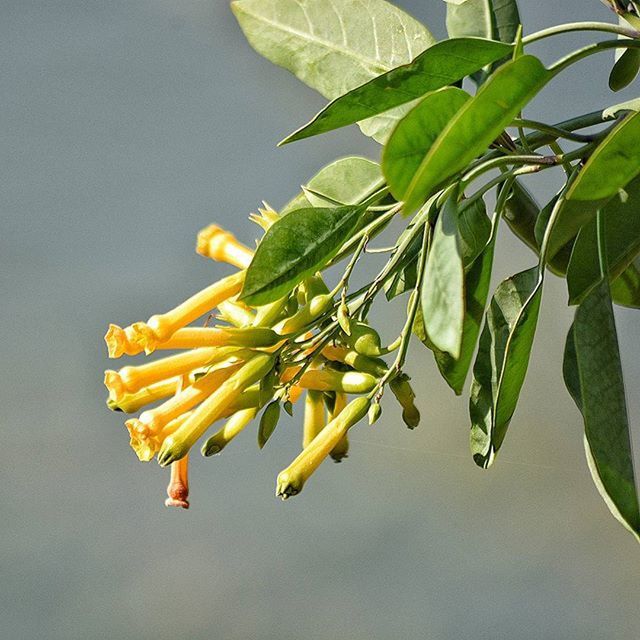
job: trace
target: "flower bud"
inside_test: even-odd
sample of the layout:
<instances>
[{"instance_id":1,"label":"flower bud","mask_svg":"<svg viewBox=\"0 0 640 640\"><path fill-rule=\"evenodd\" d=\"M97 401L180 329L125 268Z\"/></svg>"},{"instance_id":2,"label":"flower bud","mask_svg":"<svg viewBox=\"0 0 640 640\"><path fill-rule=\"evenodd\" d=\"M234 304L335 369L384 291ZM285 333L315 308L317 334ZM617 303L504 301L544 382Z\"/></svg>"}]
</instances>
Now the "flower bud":
<instances>
[{"instance_id":1,"label":"flower bud","mask_svg":"<svg viewBox=\"0 0 640 640\"><path fill-rule=\"evenodd\" d=\"M348 436L345 434L337 443L330 452L330 456L336 463L340 463L344 459L348 457L349 445ZM336 393L334 405L332 410L329 415L329 422L334 419L343 411L346 406L347 402L346 394L342 393Z\"/></svg>"},{"instance_id":2,"label":"flower bud","mask_svg":"<svg viewBox=\"0 0 640 640\"><path fill-rule=\"evenodd\" d=\"M201 448L202 455L209 457L220 453L232 439L236 437L256 416L258 411L257 406L235 412L227 421L223 428L210 437Z\"/></svg>"},{"instance_id":3,"label":"flower bud","mask_svg":"<svg viewBox=\"0 0 640 640\"><path fill-rule=\"evenodd\" d=\"M347 337L347 342L357 353L365 356L374 357L384 354L385 352L381 347L381 340L379 334L371 327L361 322L351 322L351 334Z\"/></svg>"},{"instance_id":4,"label":"flower bud","mask_svg":"<svg viewBox=\"0 0 640 640\"><path fill-rule=\"evenodd\" d=\"M380 418L382 412L381 405L377 402L373 402L369 410L368 415L369 424L372 425Z\"/></svg>"},{"instance_id":5,"label":"flower bud","mask_svg":"<svg viewBox=\"0 0 640 640\"><path fill-rule=\"evenodd\" d=\"M402 415L404 423L411 429L415 428L419 425L420 419L420 413L414 403L415 395L408 380L408 376L400 375L393 379L389 386L402 408Z\"/></svg>"},{"instance_id":6,"label":"flower bud","mask_svg":"<svg viewBox=\"0 0 640 640\"><path fill-rule=\"evenodd\" d=\"M279 325L276 329L280 334L284 335L297 332L304 328L330 309L334 302L333 297L329 294L321 294L312 298L309 303L300 309L293 315Z\"/></svg>"},{"instance_id":7,"label":"flower bud","mask_svg":"<svg viewBox=\"0 0 640 640\"><path fill-rule=\"evenodd\" d=\"M353 425L360 421L367 414L370 403L369 399L365 397L360 397L351 401L340 414L327 425L297 457L291 464L278 475L277 482L276 495L286 499L300 492L308 479Z\"/></svg>"}]
</instances>

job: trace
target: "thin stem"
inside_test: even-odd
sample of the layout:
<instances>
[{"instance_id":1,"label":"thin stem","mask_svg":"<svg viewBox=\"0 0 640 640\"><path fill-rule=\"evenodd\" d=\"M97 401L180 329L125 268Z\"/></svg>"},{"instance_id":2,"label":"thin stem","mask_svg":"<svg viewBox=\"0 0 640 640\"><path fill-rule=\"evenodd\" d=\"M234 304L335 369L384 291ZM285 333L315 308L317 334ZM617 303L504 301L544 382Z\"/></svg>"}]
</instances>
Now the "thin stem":
<instances>
[{"instance_id":1,"label":"thin stem","mask_svg":"<svg viewBox=\"0 0 640 640\"><path fill-rule=\"evenodd\" d=\"M463 175L461 181L464 186L472 181L484 173L493 169L512 164L525 165L529 164L534 165L551 165L556 164L556 160L555 156L544 156L536 154L532 155L516 155L514 154L495 157L485 161L471 169L467 174Z\"/></svg>"},{"instance_id":2,"label":"thin stem","mask_svg":"<svg viewBox=\"0 0 640 640\"><path fill-rule=\"evenodd\" d=\"M600 275L601 279L605 279L608 274L608 267L606 251L604 228L604 217L601 208L597 210L596 217L597 242L598 248L598 254Z\"/></svg>"},{"instance_id":3,"label":"thin stem","mask_svg":"<svg viewBox=\"0 0 640 640\"><path fill-rule=\"evenodd\" d=\"M415 320L420 302L420 293L422 286L430 241L430 228L425 225L423 231L423 238L417 270L417 280L409 302L409 306L407 312L407 319L399 337L399 349L393 364L379 381L373 391L368 395L371 400L377 395L379 395L385 384L391 380L399 374L406 359Z\"/></svg>"},{"instance_id":4,"label":"thin stem","mask_svg":"<svg viewBox=\"0 0 640 640\"><path fill-rule=\"evenodd\" d=\"M562 138L579 142L590 142L593 140L593 136L579 134L551 125L532 120L519 118L513 121L513 125L517 127L521 130L524 128L532 129L549 134L557 138ZM527 137L521 133L520 139L523 144L527 141Z\"/></svg>"},{"instance_id":5,"label":"thin stem","mask_svg":"<svg viewBox=\"0 0 640 640\"><path fill-rule=\"evenodd\" d=\"M595 31L618 34L631 38L636 38L640 37L640 32L630 28L610 23L598 22L578 22L559 25L544 29L527 36L522 39L522 44L525 45L553 36L578 31Z\"/></svg>"},{"instance_id":6,"label":"thin stem","mask_svg":"<svg viewBox=\"0 0 640 640\"><path fill-rule=\"evenodd\" d=\"M640 48L640 40L631 40L622 39L618 40L609 40L592 44L573 52L562 58L549 67L549 73L556 75L575 63L583 59L600 51L619 48L629 49L630 48ZM638 33L633 37L638 37Z\"/></svg>"}]
</instances>

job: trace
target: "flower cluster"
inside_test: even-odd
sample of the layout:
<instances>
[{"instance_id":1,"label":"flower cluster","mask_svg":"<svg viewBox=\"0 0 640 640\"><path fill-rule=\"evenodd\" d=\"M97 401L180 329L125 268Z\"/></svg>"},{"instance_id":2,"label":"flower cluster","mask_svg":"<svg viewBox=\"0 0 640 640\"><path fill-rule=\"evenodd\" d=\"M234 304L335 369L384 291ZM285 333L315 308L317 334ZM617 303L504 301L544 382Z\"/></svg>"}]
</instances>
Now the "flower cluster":
<instances>
[{"instance_id":1,"label":"flower cluster","mask_svg":"<svg viewBox=\"0 0 640 640\"><path fill-rule=\"evenodd\" d=\"M389 368L381 357L399 346L382 347L379 335L364 322L346 317L338 289L330 292L319 272L303 280L279 301L253 308L238 299L253 252L231 234L212 224L198 234L196 251L202 256L234 265L239 270L200 291L171 310L124 328L111 323L105 337L110 358L170 350L174 353L143 364L105 371L109 409L129 414L142 413L125 421L132 448L141 461L156 459L162 467L172 467L166 505L188 508L188 462L190 449L216 422L227 421L202 444L203 456L217 455L261 412L257 441L262 448L277 425L281 406L291 414L295 403L305 394L302 452L277 478L277 494L284 499L297 493L322 461L329 456L339 463L348 453L347 431L368 413L372 423L380 416L379 399L387 382L403 408L404 421L412 428L420 421L407 376ZM279 218L278 213L267 207L251 217L265 230ZM189 326L204 317L204 326Z\"/></svg>"}]
</instances>

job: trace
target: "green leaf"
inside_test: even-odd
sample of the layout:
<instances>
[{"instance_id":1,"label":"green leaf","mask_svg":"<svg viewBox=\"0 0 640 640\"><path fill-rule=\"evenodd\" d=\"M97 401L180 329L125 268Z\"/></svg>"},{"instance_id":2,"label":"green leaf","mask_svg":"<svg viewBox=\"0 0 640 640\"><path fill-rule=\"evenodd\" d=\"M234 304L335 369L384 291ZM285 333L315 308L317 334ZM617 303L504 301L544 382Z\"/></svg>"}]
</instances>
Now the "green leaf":
<instances>
[{"instance_id":1,"label":"green leaf","mask_svg":"<svg viewBox=\"0 0 640 640\"><path fill-rule=\"evenodd\" d=\"M606 280L602 280L587 296L577 309L574 323L568 335L565 350L563 370L566 385L583 416L585 429L585 447L589 467L598 490L615 517L640 541L640 511L634 473L622 368L620 358L614 316Z\"/></svg>"},{"instance_id":2,"label":"green leaf","mask_svg":"<svg viewBox=\"0 0 640 640\"><path fill-rule=\"evenodd\" d=\"M620 91L630 84L636 77L640 69L640 50L630 48L625 50L615 63L611 71L609 78L609 86L612 91Z\"/></svg>"},{"instance_id":3,"label":"green leaf","mask_svg":"<svg viewBox=\"0 0 640 640\"><path fill-rule=\"evenodd\" d=\"M457 395L461 394L474 354L486 306L492 269L496 234L492 224L487 216L484 201L480 199L468 206L461 203L457 223L465 272L464 287L465 302L464 306L465 312L459 358L455 359L451 355L436 348L434 344L429 345L432 350L441 375ZM499 223L497 217L494 224Z\"/></svg>"},{"instance_id":4,"label":"green leaf","mask_svg":"<svg viewBox=\"0 0 640 640\"><path fill-rule=\"evenodd\" d=\"M540 210L537 202L524 186L523 187L516 179L513 184L512 192L505 205L503 216L509 227L516 236L537 254L539 249L535 234L535 226Z\"/></svg>"},{"instance_id":5,"label":"green leaf","mask_svg":"<svg viewBox=\"0 0 640 640\"><path fill-rule=\"evenodd\" d=\"M631 308L640 309L640 259L638 258L626 268L611 284L611 295L614 302L619 305Z\"/></svg>"},{"instance_id":6,"label":"green leaf","mask_svg":"<svg viewBox=\"0 0 640 640\"><path fill-rule=\"evenodd\" d=\"M306 183L306 191L298 195L282 210L283 215L294 208L310 207L333 207L332 200L343 205L354 205L362 202L384 183L379 164L366 158L358 156L350 156L336 160L321 169L317 174Z\"/></svg>"},{"instance_id":7,"label":"green leaf","mask_svg":"<svg viewBox=\"0 0 640 640\"><path fill-rule=\"evenodd\" d=\"M525 377L536 328L541 299L542 285L539 269L536 267L519 273L504 281L497 288L490 304L480 339L478 352L474 366L470 400L471 432L471 448L474 460L478 465L486 468L490 466L502 444L515 409Z\"/></svg>"},{"instance_id":8,"label":"green leaf","mask_svg":"<svg viewBox=\"0 0 640 640\"><path fill-rule=\"evenodd\" d=\"M484 314L489 290L493 261L495 242L495 236L471 265L465 275L465 312L460 353L459 359L455 359L445 352L434 350L435 359L441 374L457 395L461 395L474 354Z\"/></svg>"},{"instance_id":9,"label":"green leaf","mask_svg":"<svg viewBox=\"0 0 640 640\"><path fill-rule=\"evenodd\" d=\"M572 238L576 235L580 228L595 217L596 212L640 173L640 113L634 113L623 120L600 144L590 157L569 188L563 203L558 212L549 240L548 257L552 257Z\"/></svg>"},{"instance_id":10,"label":"green leaf","mask_svg":"<svg viewBox=\"0 0 640 640\"><path fill-rule=\"evenodd\" d=\"M473 98L465 103L456 113L425 155L418 169L413 176L401 199L405 201L405 211L410 212L418 208L438 185L463 169L480 154L484 152L542 87L551 76L537 58L526 55L505 64L492 75ZM383 159L383 173L387 174Z\"/></svg>"},{"instance_id":11,"label":"green leaf","mask_svg":"<svg viewBox=\"0 0 640 640\"><path fill-rule=\"evenodd\" d=\"M421 97L427 93L454 83L489 64L508 55L512 49L510 45L489 40L474 38L460 38L443 41L430 47L409 64L398 67L356 88L332 101L308 123L283 140L283 144L313 136L355 123Z\"/></svg>"},{"instance_id":12,"label":"green leaf","mask_svg":"<svg viewBox=\"0 0 640 640\"><path fill-rule=\"evenodd\" d=\"M366 158L358 156L350 156L336 160L322 168L319 172L306 183L307 193L302 192L290 201L281 211L282 216L296 209L308 207L332 207L331 201L337 201L344 205L352 205L360 203L375 191L383 181L381 170L379 164ZM314 195L321 194L324 198Z\"/></svg>"},{"instance_id":13,"label":"green leaf","mask_svg":"<svg viewBox=\"0 0 640 640\"><path fill-rule=\"evenodd\" d=\"M383 0L368 0L364 2L353 2L345 0L237 0L232 3L232 8L246 37L256 51L274 63L290 71L303 82L331 100L400 65L406 64L435 42L427 28L398 8ZM394 110L359 124L363 132L379 141L384 141L398 119L407 111L400 107L399 111Z\"/></svg>"},{"instance_id":14,"label":"green leaf","mask_svg":"<svg viewBox=\"0 0 640 640\"><path fill-rule=\"evenodd\" d=\"M510 43L514 41L520 22L520 18L516 0L467 0L463 2L447 2L447 30L450 37L471 36L477 36Z\"/></svg>"},{"instance_id":15,"label":"green leaf","mask_svg":"<svg viewBox=\"0 0 640 640\"><path fill-rule=\"evenodd\" d=\"M456 200L452 197L445 204L437 220L427 260L421 294L422 315L425 328L431 342L438 349L448 353L455 359L459 359L461 346L465 312L464 275L461 246L457 227L458 207Z\"/></svg>"},{"instance_id":16,"label":"green leaf","mask_svg":"<svg viewBox=\"0 0 640 640\"><path fill-rule=\"evenodd\" d=\"M398 124L384 148L382 162L382 169L392 194L399 200L403 198L412 180L432 146L455 115L470 98L466 92L455 87L447 87L429 94L410 111Z\"/></svg>"},{"instance_id":17,"label":"green leaf","mask_svg":"<svg viewBox=\"0 0 640 640\"><path fill-rule=\"evenodd\" d=\"M281 410L279 401L272 401L265 409L260 420L258 432L258 445L261 450L264 447L276 428L280 417Z\"/></svg>"},{"instance_id":18,"label":"green leaf","mask_svg":"<svg viewBox=\"0 0 640 640\"><path fill-rule=\"evenodd\" d=\"M457 223L462 257L465 268L469 267L485 249L490 238L492 230L492 224L486 213L486 207L483 199L479 199L469 205L465 205L464 199L460 203L458 211Z\"/></svg>"},{"instance_id":19,"label":"green leaf","mask_svg":"<svg viewBox=\"0 0 640 640\"><path fill-rule=\"evenodd\" d=\"M418 235L412 241L404 252L405 256L395 274L388 284L385 288L385 294L388 301L395 297L413 289L417 282L417 266L420 250L422 246L422 238ZM403 240L404 234L413 231L408 227L400 236L396 244L399 245Z\"/></svg>"},{"instance_id":20,"label":"green leaf","mask_svg":"<svg viewBox=\"0 0 640 640\"><path fill-rule=\"evenodd\" d=\"M602 210L605 244L606 244L610 279L614 280L629 266L640 251L640 177L633 180L626 188L626 202L616 196L606 204ZM567 273L567 280L570 304L578 304L599 282L601 278L598 254L597 223L595 218L582 228L575 243Z\"/></svg>"},{"instance_id":21,"label":"green leaf","mask_svg":"<svg viewBox=\"0 0 640 640\"><path fill-rule=\"evenodd\" d=\"M294 286L326 265L338 252L343 243L347 240L363 214L365 206L348 206L331 208L306 208L294 210L274 223L266 233L258 246L247 272L241 298L250 305L259 306L275 301L292 290Z\"/></svg>"}]
</instances>

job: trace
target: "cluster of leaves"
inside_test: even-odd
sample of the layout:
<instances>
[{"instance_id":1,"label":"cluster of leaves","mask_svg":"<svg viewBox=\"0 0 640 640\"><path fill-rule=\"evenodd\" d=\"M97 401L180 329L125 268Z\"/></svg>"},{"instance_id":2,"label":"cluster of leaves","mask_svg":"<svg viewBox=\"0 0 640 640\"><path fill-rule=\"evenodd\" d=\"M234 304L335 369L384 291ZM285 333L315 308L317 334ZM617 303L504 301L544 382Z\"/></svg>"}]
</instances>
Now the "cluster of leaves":
<instances>
[{"instance_id":1,"label":"cluster of leaves","mask_svg":"<svg viewBox=\"0 0 640 640\"><path fill-rule=\"evenodd\" d=\"M523 37L516 0L447 0L448 39L436 43L426 27L385 0L237 0L231 5L246 37L255 50L331 100L325 108L281 143L289 143L357 123L364 134L383 144L380 164L356 156L336 161L314 176L264 237L247 272L242 298L251 305L267 304L292 291L304 279L352 253L351 270L369 240L382 232L393 216L406 216L409 224L390 249L388 262L365 291L343 292L334 314L325 314L319 327L329 336L353 312L366 321L372 297L383 289L388 299L412 291L394 370L400 371L412 331L432 351L441 374L457 395L461 393L470 370L471 450L476 464L489 467L504 441L525 378L548 270L566 279L570 305L577 305L564 356L565 383L584 418L586 455L595 481L612 512L640 540L640 518L613 305L640 307L640 99L550 124L525 119L521 113L540 91L558 75L586 56L609 50L620 53L608 82L615 91L633 82L640 66L638 3L606 1L620 16L620 24L588 22L557 26ZM489 300L493 256L500 220L537 255L536 265L501 282ZM606 33L609 37L569 54L548 67L525 50L530 43L578 29ZM522 184L519 176L549 170L562 172L566 183L542 208ZM496 190L492 215L488 216L484 197Z\"/></svg>"}]
</instances>

